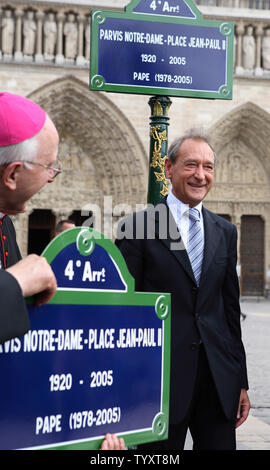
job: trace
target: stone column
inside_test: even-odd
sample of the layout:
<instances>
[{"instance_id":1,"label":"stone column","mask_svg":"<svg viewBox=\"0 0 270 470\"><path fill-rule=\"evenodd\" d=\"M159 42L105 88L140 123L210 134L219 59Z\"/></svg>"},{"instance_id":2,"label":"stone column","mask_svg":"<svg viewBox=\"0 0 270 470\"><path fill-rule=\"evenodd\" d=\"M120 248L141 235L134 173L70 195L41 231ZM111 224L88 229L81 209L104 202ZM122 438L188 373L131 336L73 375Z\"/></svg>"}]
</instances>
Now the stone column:
<instances>
[{"instance_id":1,"label":"stone column","mask_svg":"<svg viewBox=\"0 0 270 470\"><path fill-rule=\"evenodd\" d=\"M269 69L270 71L270 29L268 26L265 31L265 34L262 40L262 51L263 69L268 71Z\"/></svg>"},{"instance_id":2,"label":"stone column","mask_svg":"<svg viewBox=\"0 0 270 470\"><path fill-rule=\"evenodd\" d=\"M264 242L265 264L265 296L268 297L270 296L270 252L269 248L270 244L270 216L269 218L270 212L270 205L269 203L265 203L261 213L262 213L263 218L264 222L264 230L265 228L264 237Z\"/></svg>"},{"instance_id":3,"label":"stone column","mask_svg":"<svg viewBox=\"0 0 270 470\"><path fill-rule=\"evenodd\" d=\"M237 264L240 265L241 265L241 214L236 214L234 217L234 222L236 226L238 235L237 244L237 256L238 254L237 260Z\"/></svg>"},{"instance_id":4,"label":"stone column","mask_svg":"<svg viewBox=\"0 0 270 470\"><path fill-rule=\"evenodd\" d=\"M37 21L37 42L35 58L35 62L40 63L44 62L43 61L42 46L42 29L44 14L42 11L38 11L36 15Z\"/></svg>"},{"instance_id":5,"label":"stone column","mask_svg":"<svg viewBox=\"0 0 270 470\"><path fill-rule=\"evenodd\" d=\"M83 55L83 43L84 23L84 15L80 14L77 18L79 24L78 37L78 48L76 61L76 65L80 66L85 64L85 59Z\"/></svg>"},{"instance_id":6,"label":"stone column","mask_svg":"<svg viewBox=\"0 0 270 470\"><path fill-rule=\"evenodd\" d=\"M249 4L250 0L240 0L239 7L242 8L249 8Z\"/></svg>"},{"instance_id":7,"label":"stone column","mask_svg":"<svg viewBox=\"0 0 270 470\"><path fill-rule=\"evenodd\" d=\"M234 213L231 218L231 222L236 226L237 230L238 237L237 240L237 273L239 281L240 291L241 291L241 265L241 214L237 212L238 213Z\"/></svg>"},{"instance_id":8,"label":"stone column","mask_svg":"<svg viewBox=\"0 0 270 470\"><path fill-rule=\"evenodd\" d=\"M63 26L64 18L65 18L64 14L60 12L60 13L57 14L57 21L58 25L57 32L57 49L56 60L56 64L62 64L66 61L65 60L63 53Z\"/></svg>"},{"instance_id":9,"label":"stone column","mask_svg":"<svg viewBox=\"0 0 270 470\"><path fill-rule=\"evenodd\" d=\"M242 22L236 26L237 40L237 51L236 66L235 71L237 72L235 73L240 75L243 74L242 55L242 38L244 34L244 26Z\"/></svg>"},{"instance_id":10,"label":"stone column","mask_svg":"<svg viewBox=\"0 0 270 470\"><path fill-rule=\"evenodd\" d=\"M85 35L85 58L88 63L90 60L90 44L91 28L90 19L88 15L86 18Z\"/></svg>"},{"instance_id":11,"label":"stone column","mask_svg":"<svg viewBox=\"0 0 270 470\"><path fill-rule=\"evenodd\" d=\"M15 61L22 61L23 59L22 46L22 19L24 12L21 10L17 9L15 10L16 26L16 35L15 52L14 57Z\"/></svg>"},{"instance_id":12,"label":"stone column","mask_svg":"<svg viewBox=\"0 0 270 470\"><path fill-rule=\"evenodd\" d=\"M263 28L262 24L260 24L256 27L255 31L256 43L256 56L255 71L255 75L258 76L262 76L263 74L263 70L261 66L261 59L262 49L261 45L262 45Z\"/></svg>"}]
</instances>

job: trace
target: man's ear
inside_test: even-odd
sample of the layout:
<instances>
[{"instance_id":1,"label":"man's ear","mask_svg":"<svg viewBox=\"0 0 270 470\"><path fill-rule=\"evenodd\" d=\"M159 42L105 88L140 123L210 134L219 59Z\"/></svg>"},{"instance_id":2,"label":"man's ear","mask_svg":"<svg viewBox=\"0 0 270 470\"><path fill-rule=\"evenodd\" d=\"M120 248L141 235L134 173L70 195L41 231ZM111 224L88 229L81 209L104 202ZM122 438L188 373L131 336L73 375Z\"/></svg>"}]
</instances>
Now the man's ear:
<instances>
[{"instance_id":1,"label":"man's ear","mask_svg":"<svg viewBox=\"0 0 270 470\"><path fill-rule=\"evenodd\" d=\"M13 162L9 164L8 164L4 170L3 173L2 177L2 181L7 188L11 190L15 190L17 185L17 182L21 172L23 166L23 162Z\"/></svg>"},{"instance_id":2,"label":"man's ear","mask_svg":"<svg viewBox=\"0 0 270 470\"><path fill-rule=\"evenodd\" d=\"M171 160L167 157L166 158L164 164L166 175L167 178L171 180L172 172L171 174L172 168L172 164Z\"/></svg>"}]
</instances>

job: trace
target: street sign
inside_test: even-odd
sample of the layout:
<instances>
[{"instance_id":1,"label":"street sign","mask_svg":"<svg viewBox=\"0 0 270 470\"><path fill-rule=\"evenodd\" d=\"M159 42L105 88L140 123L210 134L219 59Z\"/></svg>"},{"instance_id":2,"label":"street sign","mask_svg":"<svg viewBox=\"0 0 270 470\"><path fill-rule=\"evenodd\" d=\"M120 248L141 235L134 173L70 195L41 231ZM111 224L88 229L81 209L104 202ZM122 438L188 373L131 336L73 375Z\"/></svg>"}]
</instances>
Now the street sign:
<instances>
[{"instance_id":1,"label":"street sign","mask_svg":"<svg viewBox=\"0 0 270 470\"><path fill-rule=\"evenodd\" d=\"M54 270L58 285L57 293L49 303L39 308L29 303L30 331L22 337L13 339L0 346L0 364L2 376L0 392L0 449L98 449L107 431L123 437L127 445L166 439L168 431L170 348L170 294L134 293L134 281L119 250L111 241L92 229L77 227L62 233L51 242L43 253Z\"/></svg>"},{"instance_id":2,"label":"street sign","mask_svg":"<svg viewBox=\"0 0 270 470\"><path fill-rule=\"evenodd\" d=\"M112 11L92 10L90 78L90 88L93 90L154 95L181 96L204 98L232 99L234 27L233 23L210 20L203 20L202 15L191 0L132 0L123 13Z\"/></svg>"}]
</instances>

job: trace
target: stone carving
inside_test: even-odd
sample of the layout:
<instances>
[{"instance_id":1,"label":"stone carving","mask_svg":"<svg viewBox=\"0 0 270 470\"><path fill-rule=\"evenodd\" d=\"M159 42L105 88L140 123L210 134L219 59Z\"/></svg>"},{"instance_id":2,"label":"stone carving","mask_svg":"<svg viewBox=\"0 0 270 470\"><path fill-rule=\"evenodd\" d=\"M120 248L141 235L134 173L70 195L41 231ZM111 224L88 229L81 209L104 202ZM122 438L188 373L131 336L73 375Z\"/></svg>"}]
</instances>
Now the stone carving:
<instances>
[{"instance_id":1,"label":"stone carving","mask_svg":"<svg viewBox=\"0 0 270 470\"><path fill-rule=\"evenodd\" d=\"M264 185L244 186L235 183L233 184L215 184L207 197L207 200L212 201L229 201L233 202L246 201L259 201L262 199L269 200L269 189L267 185Z\"/></svg>"},{"instance_id":2,"label":"stone carving","mask_svg":"<svg viewBox=\"0 0 270 470\"><path fill-rule=\"evenodd\" d=\"M25 56L31 56L34 54L35 46L35 39L37 26L34 20L34 15L33 11L28 11L27 13L27 17L24 19L23 24L23 33L24 41L23 52Z\"/></svg>"},{"instance_id":3,"label":"stone carving","mask_svg":"<svg viewBox=\"0 0 270 470\"><path fill-rule=\"evenodd\" d=\"M44 23L44 55L45 59L52 59L54 55L55 51L57 32L57 27L56 23L54 19L54 14L50 12L47 19Z\"/></svg>"},{"instance_id":4,"label":"stone carving","mask_svg":"<svg viewBox=\"0 0 270 470\"><path fill-rule=\"evenodd\" d=\"M267 70L270 70L270 28L267 28L265 32L265 35L262 40L262 54L263 64L263 68Z\"/></svg>"},{"instance_id":5,"label":"stone carving","mask_svg":"<svg viewBox=\"0 0 270 470\"><path fill-rule=\"evenodd\" d=\"M77 52L78 30L77 25L74 21L75 21L75 17L73 13L68 15L68 20L65 24L64 28L65 42L65 57L70 60L74 60L77 53Z\"/></svg>"},{"instance_id":6,"label":"stone carving","mask_svg":"<svg viewBox=\"0 0 270 470\"><path fill-rule=\"evenodd\" d=\"M253 27L248 25L247 29L246 34L243 38L243 65L244 69L251 70L254 68L255 64L255 40L253 36Z\"/></svg>"},{"instance_id":7,"label":"stone carving","mask_svg":"<svg viewBox=\"0 0 270 470\"><path fill-rule=\"evenodd\" d=\"M11 56L13 52L14 34L14 21L12 17L12 14L11 10L5 10L5 15L2 20L2 52L7 55Z\"/></svg>"},{"instance_id":8,"label":"stone carving","mask_svg":"<svg viewBox=\"0 0 270 470\"><path fill-rule=\"evenodd\" d=\"M265 173L257 159L250 159L249 155L244 155L237 153L231 153L226 156L222 156L219 160L217 165L216 172L215 181L219 183L227 183L254 184L267 184L267 180L265 178Z\"/></svg>"}]
</instances>

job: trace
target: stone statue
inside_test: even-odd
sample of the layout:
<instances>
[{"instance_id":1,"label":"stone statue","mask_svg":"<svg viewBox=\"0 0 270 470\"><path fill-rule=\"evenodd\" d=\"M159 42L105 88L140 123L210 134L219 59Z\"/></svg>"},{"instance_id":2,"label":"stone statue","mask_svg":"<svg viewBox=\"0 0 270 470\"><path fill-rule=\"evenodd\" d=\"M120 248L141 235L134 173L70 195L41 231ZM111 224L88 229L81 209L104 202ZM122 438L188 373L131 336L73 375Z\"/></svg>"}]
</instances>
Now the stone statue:
<instances>
[{"instance_id":1,"label":"stone statue","mask_svg":"<svg viewBox=\"0 0 270 470\"><path fill-rule=\"evenodd\" d=\"M45 58L49 59L53 58L55 50L56 41L57 33L57 26L55 21L54 20L54 14L50 12L47 19L44 23L44 52Z\"/></svg>"},{"instance_id":2,"label":"stone statue","mask_svg":"<svg viewBox=\"0 0 270 470\"><path fill-rule=\"evenodd\" d=\"M74 14L69 14L68 16L68 20L65 24L64 28L65 42L65 55L66 59L69 59L74 60L76 55L77 55L77 49L78 33L77 24L74 23L75 18Z\"/></svg>"},{"instance_id":3,"label":"stone statue","mask_svg":"<svg viewBox=\"0 0 270 470\"><path fill-rule=\"evenodd\" d=\"M270 28L267 28L265 32L265 35L262 40L262 52L263 64L263 68L267 70L270 70Z\"/></svg>"},{"instance_id":4,"label":"stone statue","mask_svg":"<svg viewBox=\"0 0 270 470\"><path fill-rule=\"evenodd\" d=\"M255 40L253 36L253 27L248 25L246 34L243 38L243 65L244 69L251 70L254 68L255 64Z\"/></svg>"},{"instance_id":5,"label":"stone statue","mask_svg":"<svg viewBox=\"0 0 270 470\"><path fill-rule=\"evenodd\" d=\"M5 15L2 20L2 52L7 55L11 56L13 52L14 36L14 21L12 17L12 13L11 10L5 10Z\"/></svg>"},{"instance_id":6,"label":"stone statue","mask_svg":"<svg viewBox=\"0 0 270 470\"><path fill-rule=\"evenodd\" d=\"M35 46L35 42L36 28L37 30L36 24L34 20L34 15L33 11L28 11L27 13L27 17L25 20L24 18L23 27L24 44L23 51L24 55L29 56L33 55L34 54Z\"/></svg>"}]
</instances>

